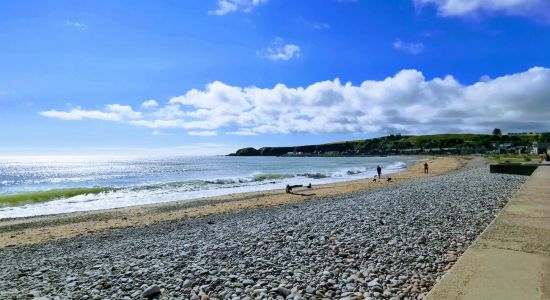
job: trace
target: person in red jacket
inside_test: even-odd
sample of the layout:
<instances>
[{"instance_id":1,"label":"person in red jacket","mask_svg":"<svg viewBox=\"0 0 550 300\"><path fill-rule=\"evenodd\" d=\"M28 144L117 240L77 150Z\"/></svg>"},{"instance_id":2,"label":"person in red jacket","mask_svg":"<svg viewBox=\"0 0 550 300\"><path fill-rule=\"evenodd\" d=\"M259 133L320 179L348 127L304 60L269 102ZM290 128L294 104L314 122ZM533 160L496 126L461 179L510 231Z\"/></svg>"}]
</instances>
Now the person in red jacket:
<instances>
[{"instance_id":1,"label":"person in red jacket","mask_svg":"<svg viewBox=\"0 0 550 300\"><path fill-rule=\"evenodd\" d=\"M425 162L424 165L424 173L428 173L429 167L427 162Z\"/></svg>"}]
</instances>

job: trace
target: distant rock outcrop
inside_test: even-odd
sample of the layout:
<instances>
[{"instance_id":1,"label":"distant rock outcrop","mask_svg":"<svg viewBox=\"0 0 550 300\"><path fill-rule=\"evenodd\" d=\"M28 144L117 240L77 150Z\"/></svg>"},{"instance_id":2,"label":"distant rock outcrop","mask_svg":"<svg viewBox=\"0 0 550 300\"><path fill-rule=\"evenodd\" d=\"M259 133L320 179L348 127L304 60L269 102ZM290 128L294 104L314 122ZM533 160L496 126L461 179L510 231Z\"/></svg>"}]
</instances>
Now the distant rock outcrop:
<instances>
[{"instance_id":1,"label":"distant rock outcrop","mask_svg":"<svg viewBox=\"0 0 550 300\"><path fill-rule=\"evenodd\" d=\"M237 156L259 156L261 155L260 151L252 147L246 147L248 148L243 148L238 150L235 154Z\"/></svg>"}]
</instances>

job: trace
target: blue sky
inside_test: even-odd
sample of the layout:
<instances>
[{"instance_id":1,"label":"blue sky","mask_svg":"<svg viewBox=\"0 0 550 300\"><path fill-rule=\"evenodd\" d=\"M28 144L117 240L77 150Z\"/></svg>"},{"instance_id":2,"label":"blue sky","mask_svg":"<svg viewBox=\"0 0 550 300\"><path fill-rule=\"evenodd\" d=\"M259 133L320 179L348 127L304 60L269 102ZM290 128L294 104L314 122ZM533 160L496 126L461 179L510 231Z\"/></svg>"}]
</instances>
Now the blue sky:
<instances>
[{"instance_id":1,"label":"blue sky","mask_svg":"<svg viewBox=\"0 0 550 300\"><path fill-rule=\"evenodd\" d=\"M285 0L197 0L189 1L0 1L0 154L99 154L136 153L219 154L244 146L294 145L379 136L391 133L416 134L447 132L488 132L496 126L506 131L550 131L550 69L550 5L544 0L499 1L495 0L396 0L389 1L343 0L289 1Z\"/></svg>"}]
</instances>

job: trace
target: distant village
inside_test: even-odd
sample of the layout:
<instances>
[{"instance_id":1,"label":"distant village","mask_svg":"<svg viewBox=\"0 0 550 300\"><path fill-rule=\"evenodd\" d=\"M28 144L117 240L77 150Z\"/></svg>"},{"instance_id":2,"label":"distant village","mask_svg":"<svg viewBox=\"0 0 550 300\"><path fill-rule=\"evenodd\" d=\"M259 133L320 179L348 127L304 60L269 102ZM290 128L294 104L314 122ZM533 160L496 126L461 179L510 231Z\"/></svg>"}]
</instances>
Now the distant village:
<instances>
[{"instance_id":1,"label":"distant village","mask_svg":"<svg viewBox=\"0 0 550 300\"><path fill-rule=\"evenodd\" d=\"M490 153L497 154L524 154L537 155L550 154L550 142L539 142L535 141L527 146L516 146L512 143L493 143L491 147L479 146L481 147L449 147L441 148L437 147L431 148L419 148L397 149L385 149L378 151L373 151L379 154L397 155L398 154L408 155L429 154L449 154L477 154L475 153L486 154ZM356 151L348 150L343 152L339 151L330 151L324 152L318 151L314 151L310 153L298 151L289 151L283 156L335 156L361 154L361 152L357 150Z\"/></svg>"}]
</instances>

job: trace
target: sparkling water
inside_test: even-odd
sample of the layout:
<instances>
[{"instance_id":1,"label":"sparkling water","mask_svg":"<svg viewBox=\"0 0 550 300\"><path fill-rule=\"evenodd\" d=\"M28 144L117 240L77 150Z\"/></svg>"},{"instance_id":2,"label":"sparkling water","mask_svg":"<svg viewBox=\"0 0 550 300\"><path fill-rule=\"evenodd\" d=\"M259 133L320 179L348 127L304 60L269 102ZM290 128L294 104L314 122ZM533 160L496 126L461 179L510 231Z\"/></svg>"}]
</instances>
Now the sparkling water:
<instances>
[{"instance_id":1,"label":"sparkling water","mask_svg":"<svg viewBox=\"0 0 550 300\"><path fill-rule=\"evenodd\" d=\"M114 208L179 200L185 200L236 193L276 189L283 189L288 184L314 185L370 178L376 174L376 165L381 165L384 174L399 172L418 159L410 156L374 157L246 157L204 156L193 157L133 158L129 159L98 157L0 157L0 218L18 217Z\"/></svg>"}]
</instances>

